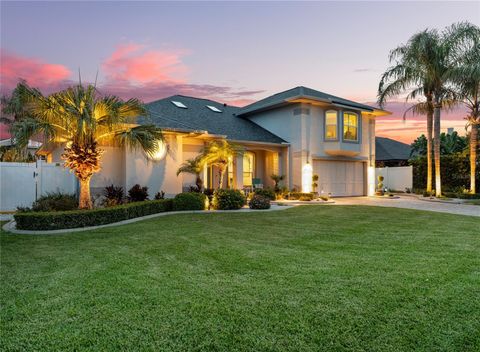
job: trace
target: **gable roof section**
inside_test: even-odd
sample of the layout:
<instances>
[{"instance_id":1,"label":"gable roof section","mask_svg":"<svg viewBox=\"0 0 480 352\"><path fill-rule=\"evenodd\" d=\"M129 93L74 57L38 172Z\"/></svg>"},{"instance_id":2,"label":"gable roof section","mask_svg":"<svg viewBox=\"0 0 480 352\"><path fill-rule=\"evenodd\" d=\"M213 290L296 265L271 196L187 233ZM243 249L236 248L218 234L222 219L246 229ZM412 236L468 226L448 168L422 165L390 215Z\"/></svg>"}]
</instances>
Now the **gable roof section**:
<instances>
[{"instance_id":1,"label":"gable roof section","mask_svg":"<svg viewBox=\"0 0 480 352\"><path fill-rule=\"evenodd\" d=\"M140 116L137 123L144 124L150 122L161 128L168 130L197 131L205 131L210 134L225 135L227 139L242 141L250 141L270 143L282 143L286 141L249 120L234 116L241 108L226 105L210 100L179 95L175 95L146 104L146 108L149 113L149 119ZM174 105L171 101L177 101L182 103L188 108L180 108ZM208 104L222 111L216 112L207 107Z\"/></svg>"},{"instance_id":2,"label":"gable roof section","mask_svg":"<svg viewBox=\"0 0 480 352\"><path fill-rule=\"evenodd\" d=\"M242 108L237 114L239 116L246 116L256 112L270 109L287 104L289 101L302 98L315 100L336 105L340 105L370 112L379 111L377 108L359 103L335 96L303 86L299 86L294 88L278 93L258 101Z\"/></svg>"},{"instance_id":3,"label":"gable roof section","mask_svg":"<svg viewBox=\"0 0 480 352\"><path fill-rule=\"evenodd\" d=\"M406 160L410 159L410 155L411 149L410 145L388 138L380 137L376 137L376 147L375 158L377 161L394 160Z\"/></svg>"}]
</instances>

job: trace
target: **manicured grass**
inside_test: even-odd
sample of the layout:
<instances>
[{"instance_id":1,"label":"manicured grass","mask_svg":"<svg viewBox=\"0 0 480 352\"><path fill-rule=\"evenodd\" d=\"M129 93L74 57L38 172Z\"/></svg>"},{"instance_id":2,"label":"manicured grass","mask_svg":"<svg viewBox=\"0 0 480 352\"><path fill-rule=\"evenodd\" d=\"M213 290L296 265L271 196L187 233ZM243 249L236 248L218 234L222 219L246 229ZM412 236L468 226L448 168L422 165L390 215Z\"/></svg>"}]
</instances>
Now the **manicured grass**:
<instances>
[{"instance_id":1,"label":"manicured grass","mask_svg":"<svg viewBox=\"0 0 480 352\"><path fill-rule=\"evenodd\" d=\"M188 351L478 351L480 347L480 222L478 218L391 208L351 206L307 206L270 213L188 214L165 217L123 226L82 233L42 236L1 235L1 313L0 351L128 350Z\"/></svg>"}]
</instances>

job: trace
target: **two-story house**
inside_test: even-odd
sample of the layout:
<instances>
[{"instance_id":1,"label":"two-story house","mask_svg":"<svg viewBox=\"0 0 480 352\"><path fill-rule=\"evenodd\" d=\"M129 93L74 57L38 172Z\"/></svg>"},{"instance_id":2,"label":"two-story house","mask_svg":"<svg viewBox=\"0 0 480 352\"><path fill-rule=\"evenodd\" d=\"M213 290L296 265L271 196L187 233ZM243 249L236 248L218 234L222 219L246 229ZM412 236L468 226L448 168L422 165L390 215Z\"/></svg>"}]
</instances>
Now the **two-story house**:
<instances>
[{"instance_id":1,"label":"two-story house","mask_svg":"<svg viewBox=\"0 0 480 352\"><path fill-rule=\"evenodd\" d=\"M146 104L150 116L137 119L139 123L154 123L164 131L167 144L162 146L154 157L147 157L143 152L124 149L113 146L102 146L105 151L101 171L91 179L93 192L111 184L122 186L127 190L135 184L149 187L150 195L162 190L170 197L194 184L194 175L176 174L179 167L186 160L197 156L207 142L213 139L224 139L244 146L245 152L230 161L224 184L240 189L259 183L266 187L273 186L272 174L285 175L284 185L289 188L307 192L311 191L313 174L319 176L317 192L330 193L334 196L356 196L373 194L375 185L374 175L375 159L375 117L390 114L385 111L304 87L298 87L273 95L242 108L230 106L209 100L177 95ZM218 184L219 174L214 166L206 166L202 176L206 187L213 188ZM49 157L49 161L60 161L61 150L55 150Z\"/></svg>"}]
</instances>

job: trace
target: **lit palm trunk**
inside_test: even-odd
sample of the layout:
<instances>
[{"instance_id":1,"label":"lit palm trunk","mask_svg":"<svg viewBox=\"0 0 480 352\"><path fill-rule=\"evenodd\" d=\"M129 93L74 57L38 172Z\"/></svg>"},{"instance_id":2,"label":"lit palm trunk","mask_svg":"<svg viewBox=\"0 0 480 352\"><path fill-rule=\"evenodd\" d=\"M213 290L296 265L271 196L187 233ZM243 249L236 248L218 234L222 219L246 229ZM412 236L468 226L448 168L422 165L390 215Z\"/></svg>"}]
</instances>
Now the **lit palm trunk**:
<instances>
[{"instance_id":1,"label":"lit palm trunk","mask_svg":"<svg viewBox=\"0 0 480 352\"><path fill-rule=\"evenodd\" d=\"M478 125L472 125L471 129L470 140L470 192L474 194L476 193L476 162L477 154L476 152L478 144Z\"/></svg>"},{"instance_id":2,"label":"lit palm trunk","mask_svg":"<svg viewBox=\"0 0 480 352\"><path fill-rule=\"evenodd\" d=\"M429 108L427 115L427 192L431 192L432 190L432 145L433 115L433 111ZM431 95L427 97L427 103L430 108L431 107L432 101Z\"/></svg>"},{"instance_id":3,"label":"lit palm trunk","mask_svg":"<svg viewBox=\"0 0 480 352\"><path fill-rule=\"evenodd\" d=\"M440 142L440 119L441 103L436 102L434 109L434 150L435 172L435 193L437 197L441 196L441 168L440 161L441 157Z\"/></svg>"}]
</instances>

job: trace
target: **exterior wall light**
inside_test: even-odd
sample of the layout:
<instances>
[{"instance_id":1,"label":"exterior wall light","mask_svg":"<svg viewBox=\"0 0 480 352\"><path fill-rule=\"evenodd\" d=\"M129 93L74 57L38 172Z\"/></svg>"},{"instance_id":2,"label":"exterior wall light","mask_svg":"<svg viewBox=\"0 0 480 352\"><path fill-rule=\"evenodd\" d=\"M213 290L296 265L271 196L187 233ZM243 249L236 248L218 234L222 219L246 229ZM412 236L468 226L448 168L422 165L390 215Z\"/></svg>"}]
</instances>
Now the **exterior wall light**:
<instances>
[{"instance_id":1,"label":"exterior wall light","mask_svg":"<svg viewBox=\"0 0 480 352\"><path fill-rule=\"evenodd\" d=\"M157 142L157 146L155 151L149 154L148 155L149 159L157 161L159 161L163 159L165 157L167 150L166 144L163 141L159 140Z\"/></svg>"},{"instance_id":2,"label":"exterior wall light","mask_svg":"<svg viewBox=\"0 0 480 352\"><path fill-rule=\"evenodd\" d=\"M308 193L312 192L312 178L313 170L311 164L308 162L303 166L302 171L302 192L304 193Z\"/></svg>"},{"instance_id":3,"label":"exterior wall light","mask_svg":"<svg viewBox=\"0 0 480 352\"><path fill-rule=\"evenodd\" d=\"M373 166L368 166L367 173L367 195L370 196L374 196L375 194L375 179L376 181L375 174L375 167Z\"/></svg>"}]
</instances>

